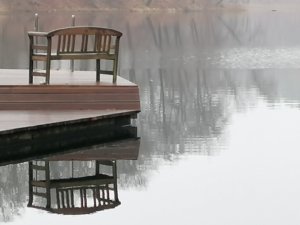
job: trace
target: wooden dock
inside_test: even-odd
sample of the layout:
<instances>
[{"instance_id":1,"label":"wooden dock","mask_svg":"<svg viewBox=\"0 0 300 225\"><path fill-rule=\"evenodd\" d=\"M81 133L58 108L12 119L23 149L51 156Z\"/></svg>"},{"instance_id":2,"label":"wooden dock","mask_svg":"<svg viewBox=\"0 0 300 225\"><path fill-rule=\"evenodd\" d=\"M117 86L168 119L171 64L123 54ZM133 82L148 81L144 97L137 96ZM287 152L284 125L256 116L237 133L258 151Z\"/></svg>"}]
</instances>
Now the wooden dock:
<instances>
[{"instance_id":1,"label":"wooden dock","mask_svg":"<svg viewBox=\"0 0 300 225\"><path fill-rule=\"evenodd\" d=\"M28 84L28 70L0 70L0 143L1 147L0 156L0 162L3 162L18 158L20 156L31 157L36 154L41 154L53 152L69 149L76 146L79 147L89 142L95 142L99 143L113 140L114 138L131 137L132 132L132 128L128 129L131 125L131 119L136 117L140 110L139 90L137 85L121 77L117 77L117 83L113 85L111 76L107 75L101 75L101 82L95 83L95 71L77 71L73 72L65 71L51 71L51 85L39 84L39 80L35 80L33 85Z\"/></svg>"},{"instance_id":2,"label":"wooden dock","mask_svg":"<svg viewBox=\"0 0 300 225\"><path fill-rule=\"evenodd\" d=\"M112 84L112 76L108 75L102 75L99 83L95 83L95 75L93 71L87 72L78 71L71 73L68 71L53 71L51 75L52 80L50 85L38 84L38 79L35 85L29 85L27 75L28 71L24 70L0 70L0 110L94 110L108 110L112 109L117 110L140 110L139 93L138 86L119 76L116 84Z\"/></svg>"}]
</instances>

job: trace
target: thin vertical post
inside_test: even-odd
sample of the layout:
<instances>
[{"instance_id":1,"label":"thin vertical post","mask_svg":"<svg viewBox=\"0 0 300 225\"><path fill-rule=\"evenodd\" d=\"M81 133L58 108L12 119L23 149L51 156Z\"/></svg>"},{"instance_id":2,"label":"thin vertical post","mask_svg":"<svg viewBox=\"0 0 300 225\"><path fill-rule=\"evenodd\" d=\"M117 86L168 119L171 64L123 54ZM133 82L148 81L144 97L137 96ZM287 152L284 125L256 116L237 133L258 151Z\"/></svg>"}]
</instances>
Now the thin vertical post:
<instances>
[{"instance_id":1,"label":"thin vertical post","mask_svg":"<svg viewBox=\"0 0 300 225\"><path fill-rule=\"evenodd\" d=\"M51 60L50 61L51 54L51 47L52 49L51 45L52 45L51 37L47 37L47 54L46 69L46 84L49 84L50 80L50 72L51 64L50 66Z\"/></svg>"},{"instance_id":2,"label":"thin vertical post","mask_svg":"<svg viewBox=\"0 0 300 225\"><path fill-rule=\"evenodd\" d=\"M95 160L95 174L96 176L100 174L100 164L99 160Z\"/></svg>"},{"instance_id":3,"label":"thin vertical post","mask_svg":"<svg viewBox=\"0 0 300 225\"><path fill-rule=\"evenodd\" d=\"M113 166L112 170L113 168L113 173L114 187L113 186L114 190L114 194L115 200L117 203L120 203L118 196L117 181L117 161L113 161Z\"/></svg>"},{"instance_id":4,"label":"thin vertical post","mask_svg":"<svg viewBox=\"0 0 300 225\"><path fill-rule=\"evenodd\" d=\"M39 20L38 22L39 18L38 13L35 13L35 21L34 30L37 31L39 30Z\"/></svg>"},{"instance_id":5,"label":"thin vertical post","mask_svg":"<svg viewBox=\"0 0 300 225\"><path fill-rule=\"evenodd\" d=\"M72 26L75 26L75 15L72 15Z\"/></svg>"},{"instance_id":6,"label":"thin vertical post","mask_svg":"<svg viewBox=\"0 0 300 225\"><path fill-rule=\"evenodd\" d=\"M30 42L29 51L29 84L32 84L33 82L33 68L34 64L32 59L33 53L33 47L34 37L30 36L29 38ZM36 63L36 61L34 62ZM36 64L35 65L36 68Z\"/></svg>"},{"instance_id":7,"label":"thin vertical post","mask_svg":"<svg viewBox=\"0 0 300 225\"><path fill-rule=\"evenodd\" d=\"M29 174L29 199L28 206L32 206L33 200L33 187L32 183L33 179L33 170L32 161L30 161L29 164L28 168Z\"/></svg>"},{"instance_id":8,"label":"thin vertical post","mask_svg":"<svg viewBox=\"0 0 300 225\"><path fill-rule=\"evenodd\" d=\"M35 13L34 26L34 31L37 31L35 32L39 31L39 17L38 13ZM29 80L30 78L29 83L32 84L33 82L33 76L32 78L33 66L31 69L30 67L30 72L31 74ZM37 45L38 43L38 38L37 36L35 40L33 40L33 44L35 42ZM36 69L37 67L37 61L34 62L34 66ZM33 51L31 47L30 46L30 51Z\"/></svg>"},{"instance_id":9,"label":"thin vertical post","mask_svg":"<svg viewBox=\"0 0 300 225\"><path fill-rule=\"evenodd\" d=\"M47 198L46 208L50 208L51 206L51 195L50 190L51 192L50 183L50 168L49 161L46 160L45 163L45 174L46 190L46 200Z\"/></svg>"},{"instance_id":10,"label":"thin vertical post","mask_svg":"<svg viewBox=\"0 0 300 225\"><path fill-rule=\"evenodd\" d=\"M71 176L73 179L74 175L74 161L72 159L71 164Z\"/></svg>"},{"instance_id":11,"label":"thin vertical post","mask_svg":"<svg viewBox=\"0 0 300 225\"><path fill-rule=\"evenodd\" d=\"M74 60L70 60L70 68L71 72L74 72ZM75 26L75 15L72 15L72 17L71 26ZM75 41L74 39L73 41Z\"/></svg>"}]
</instances>

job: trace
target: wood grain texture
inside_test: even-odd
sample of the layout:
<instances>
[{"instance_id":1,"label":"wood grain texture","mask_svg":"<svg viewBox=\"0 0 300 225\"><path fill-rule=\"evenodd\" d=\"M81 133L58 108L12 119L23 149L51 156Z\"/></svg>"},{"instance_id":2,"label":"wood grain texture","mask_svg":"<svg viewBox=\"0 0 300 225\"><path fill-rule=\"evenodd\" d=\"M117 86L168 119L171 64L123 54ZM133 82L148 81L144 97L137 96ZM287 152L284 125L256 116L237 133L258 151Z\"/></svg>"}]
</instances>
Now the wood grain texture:
<instances>
[{"instance_id":1,"label":"wood grain texture","mask_svg":"<svg viewBox=\"0 0 300 225\"><path fill-rule=\"evenodd\" d=\"M140 145L140 138L131 138L129 139L119 140L107 143L100 145L89 146L89 148L79 149L72 152L63 154L59 154L49 157L45 158L45 160L54 161L63 161L76 160L80 161L87 160L85 161L94 160L136 160L138 157Z\"/></svg>"},{"instance_id":2,"label":"wood grain texture","mask_svg":"<svg viewBox=\"0 0 300 225\"><path fill-rule=\"evenodd\" d=\"M58 79L61 79L62 83L56 82L52 85L27 85L29 84L17 85L10 84L4 85L0 85L0 110L133 110L140 111L140 103L138 86L124 79L119 79L119 82L115 84L107 83L99 83L93 82L86 84L81 84L79 80L67 82L71 75L69 74L64 74ZM15 79L20 76L20 73L12 76L11 79ZM79 72L82 76L89 75L89 73ZM2 74L0 70L0 79Z\"/></svg>"}]
</instances>

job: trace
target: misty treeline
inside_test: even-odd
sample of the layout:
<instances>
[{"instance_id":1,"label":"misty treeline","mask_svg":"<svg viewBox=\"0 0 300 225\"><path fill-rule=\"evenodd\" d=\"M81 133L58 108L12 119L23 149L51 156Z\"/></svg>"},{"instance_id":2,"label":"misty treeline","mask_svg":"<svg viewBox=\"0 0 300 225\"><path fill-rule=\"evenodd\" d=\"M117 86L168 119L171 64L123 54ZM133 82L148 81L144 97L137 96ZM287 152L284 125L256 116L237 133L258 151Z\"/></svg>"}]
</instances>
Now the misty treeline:
<instances>
[{"instance_id":1,"label":"misty treeline","mask_svg":"<svg viewBox=\"0 0 300 225\"><path fill-rule=\"evenodd\" d=\"M65 1L57 0L25 0L21 1L17 0L0 0L0 11L19 11L26 10L24 11L40 10L44 11L45 10L49 11L56 10L99 10L122 9L126 9L130 10L139 9L181 9L194 10L212 7L221 7L227 4L242 4L249 3L251 0L183 0L185 1L179 0L126 0L128 1L120 0L88 0L90 1L82 0L63 0Z\"/></svg>"},{"instance_id":2,"label":"misty treeline","mask_svg":"<svg viewBox=\"0 0 300 225\"><path fill-rule=\"evenodd\" d=\"M163 1L153 0L142 0L145 5L149 7L153 4L157 3L158 2L163 3L163 2L167 3L171 5L174 4L180 5L184 4L189 5L189 4L196 5L213 5L218 6L227 3L247 3L250 1L248 0L192 0L188 1L170 0Z\"/></svg>"}]
</instances>

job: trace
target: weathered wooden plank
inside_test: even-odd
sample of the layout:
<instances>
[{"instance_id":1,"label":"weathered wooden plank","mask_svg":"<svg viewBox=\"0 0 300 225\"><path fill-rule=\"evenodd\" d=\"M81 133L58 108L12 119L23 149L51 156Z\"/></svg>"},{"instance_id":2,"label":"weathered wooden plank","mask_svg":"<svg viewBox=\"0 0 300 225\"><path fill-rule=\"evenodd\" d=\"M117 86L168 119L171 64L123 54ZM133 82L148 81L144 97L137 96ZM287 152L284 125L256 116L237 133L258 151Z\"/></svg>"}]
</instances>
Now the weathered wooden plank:
<instances>
[{"instance_id":1,"label":"weathered wooden plank","mask_svg":"<svg viewBox=\"0 0 300 225\"><path fill-rule=\"evenodd\" d=\"M106 175L102 174L98 174L100 175L83 177L73 178L59 179L55 180L51 180L50 186L54 188L55 187L71 187L78 186L95 185L99 185L108 183L112 183L114 182L114 178L111 176Z\"/></svg>"},{"instance_id":2,"label":"weathered wooden plank","mask_svg":"<svg viewBox=\"0 0 300 225\"><path fill-rule=\"evenodd\" d=\"M122 77L118 76L116 84L112 84L112 75L101 74L100 82L95 82L95 71L76 71L72 72L64 70L53 70L51 77L51 85L83 85L106 86L137 86L137 85L127 80ZM20 70L4 69L0 69L1 85L28 85L28 70ZM34 86L42 86L37 84Z\"/></svg>"},{"instance_id":3,"label":"weathered wooden plank","mask_svg":"<svg viewBox=\"0 0 300 225\"><path fill-rule=\"evenodd\" d=\"M43 45L33 45L32 48L38 50L47 50L47 46Z\"/></svg>"},{"instance_id":4,"label":"weathered wooden plank","mask_svg":"<svg viewBox=\"0 0 300 225\"><path fill-rule=\"evenodd\" d=\"M77 84L57 85L0 85L0 110L78 110L76 109L85 110L95 109L104 110L113 109L120 110L124 109L140 111L139 94L138 86L125 80L120 78L121 82L116 84L103 85L98 83L83 85Z\"/></svg>"},{"instance_id":5,"label":"weathered wooden plank","mask_svg":"<svg viewBox=\"0 0 300 225\"><path fill-rule=\"evenodd\" d=\"M31 94L33 93L27 94L20 93L16 94L6 94L6 93L0 95L0 104L10 102L10 103L33 102L83 102L81 101L88 102L111 101L139 101L139 95L136 93L125 93L121 95L117 93L113 93L107 94L108 93L99 94L91 93L79 94L81 93L68 94L52 93L46 94L48 93L38 94Z\"/></svg>"},{"instance_id":6,"label":"weathered wooden plank","mask_svg":"<svg viewBox=\"0 0 300 225\"><path fill-rule=\"evenodd\" d=\"M43 72L33 72L32 75L35 76L39 76L44 77L47 75Z\"/></svg>"},{"instance_id":7,"label":"weathered wooden plank","mask_svg":"<svg viewBox=\"0 0 300 225\"><path fill-rule=\"evenodd\" d=\"M44 103L42 102L38 103L30 102L12 103L8 103L8 102L0 104L0 110L54 110L75 110L80 109L84 110L93 109L97 109L102 110L107 109L107 110L111 109L122 110L120 109L136 110L140 110L140 105L139 101L131 101L127 102L117 101L113 102L109 101L107 102L98 102L94 103L84 102L79 102L75 103L71 102L66 104L65 102L54 102Z\"/></svg>"},{"instance_id":8,"label":"weathered wooden plank","mask_svg":"<svg viewBox=\"0 0 300 225\"><path fill-rule=\"evenodd\" d=\"M136 160L138 157L140 145L140 138L131 138L127 139L110 142L100 145L95 145L88 148L80 149L80 148L73 152L62 154L60 154L45 158L46 160L53 161L59 161L80 160L78 161L89 160Z\"/></svg>"},{"instance_id":9,"label":"weathered wooden plank","mask_svg":"<svg viewBox=\"0 0 300 225\"><path fill-rule=\"evenodd\" d=\"M47 59L46 55L42 55L42 52L41 54L37 54L32 56L32 59L36 61L46 61Z\"/></svg>"},{"instance_id":10,"label":"weathered wooden plank","mask_svg":"<svg viewBox=\"0 0 300 225\"><path fill-rule=\"evenodd\" d=\"M73 85L67 86L62 85L56 86L45 86L41 85L37 86L36 85L20 86L1 86L0 84L0 94L11 93L9 94L18 93L22 94L31 93L35 93L39 94L46 93L118 93L122 94L127 93L138 93L138 88L129 86L128 87L124 86L119 87L113 86L71 86Z\"/></svg>"}]
</instances>

